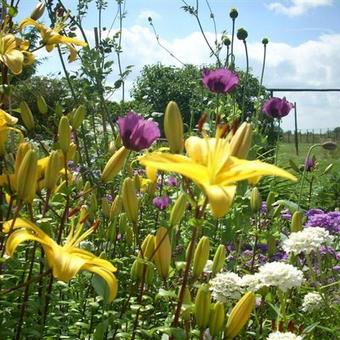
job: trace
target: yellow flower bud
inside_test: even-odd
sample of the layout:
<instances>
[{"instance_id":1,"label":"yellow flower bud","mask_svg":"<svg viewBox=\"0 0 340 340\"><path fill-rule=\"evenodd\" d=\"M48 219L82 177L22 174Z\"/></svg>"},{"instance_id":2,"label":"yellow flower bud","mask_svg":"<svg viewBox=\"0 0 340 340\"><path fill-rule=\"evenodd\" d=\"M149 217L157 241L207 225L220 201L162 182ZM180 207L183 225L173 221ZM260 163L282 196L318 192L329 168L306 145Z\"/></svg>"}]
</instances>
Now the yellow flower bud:
<instances>
[{"instance_id":1,"label":"yellow flower bud","mask_svg":"<svg viewBox=\"0 0 340 340\"><path fill-rule=\"evenodd\" d=\"M60 172L63 166L62 162L62 158L60 152L56 151L52 151L48 159L47 164L45 169L44 180L44 186L49 192L53 191L56 185L59 178Z\"/></svg>"},{"instance_id":2,"label":"yellow flower bud","mask_svg":"<svg viewBox=\"0 0 340 340\"><path fill-rule=\"evenodd\" d=\"M75 161L75 159L77 148L76 144L72 142L71 144L70 142L69 148L66 154L66 161Z\"/></svg>"},{"instance_id":3,"label":"yellow flower bud","mask_svg":"<svg viewBox=\"0 0 340 340\"><path fill-rule=\"evenodd\" d=\"M269 257L273 256L275 254L276 250L277 246L276 248L276 240L274 236L272 235L268 235L267 238L268 254Z\"/></svg>"},{"instance_id":4,"label":"yellow flower bud","mask_svg":"<svg viewBox=\"0 0 340 340\"><path fill-rule=\"evenodd\" d=\"M155 242L155 249L157 249L153 259L158 271L160 276L164 279L168 277L171 261L172 251L168 231L165 227L161 227L156 231Z\"/></svg>"},{"instance_id":5,"label":"yellow flower bud","mask_svg":"<svg viewBox=\"0 0 340 340\"><path fill-rule=\"evenodd\" d=\"M45 100L43 96L38 96L37 99L37 106L40 113L45 114L48 112L48 108Z\"/></svg>"},{"instance_id":6,"label":"yellow flower bud","mask_svg":"<svg viewBox=\"0 0 340 340\"><path fill-rule=\"evenodd\" d=\"M190 291L188 287L189 286L186 286L184 292L182 310L182 312L181 316L184 321L185 319L185 321L190 319L191 309L192 308L186 308L189 307L192 303L192 301ZM180 288L178 292L178 298L180 293Z\"/></svg>"},{"instance_id":7,"label":"yellow flower bud","mask_svg":"<svg viewBox=\"0 0 340 340\"><path fill-rule=\"evenodd\" d=\"M19 199L30 204L33 200L36 192L37 176L37 163L38 159L35 151L29 150L25 155L19 168L17 176L17 191Z\"/></svg>"},{"instance_id":8,"label":"yellow flower bud","mask_svg":"<svg viewBox=\"0 0 340 340\"><path fill-rule=\"evenodd\" d=\"M28 102L22 101L20 104L20 109L21 117L23 121L24 124L28 130L34 130L35 125L33 115L27 103Z\"/></svg>"},{"instance_id":9,"label":"yellow flower bud","mask_svg":"<svg viewBox=\"0 0 340 340\"><path fill-rule=\"evenodd\" d=\"M235 134L232 138L230 144L230 155L241 159L245 159L247 156L250 148L252 136L252 125L249 123L244 122L241 125L237 130Z\"/></svg>"},{"instance_id":10,"label":"yellow flower bud","mask_svg":"<svg viewBox=\"0 0 340 340\"><path fill-rule=\"evenodd\" d=\"M81 125L84 119L86 113L86 109L84 105L81 105L74 111L73 116L71 123L72 127L74 130L78 129Z\"/></svg>"},{"instance_id":11,"label":"yellow flower bud","mask_svg":"<svg viewBox=\"0 0 340 340\"><path fill-rule=\"evenodd\" d=\"M113 201L111 206L110 213L110 220L114 220L115 217L119 215L122 209L122 199L120 195L117 195Z\"/></svg>"},{"instance_id":12,"label":"yellow flower bud","mask_svg":"<svg viewBox=\"0 0 340 340\"><path fill-rule=\"evenodd\" d=\"M225 316L224 304L221 302L216 302L216 303L212 305L210 312L209 329L210 335L214 337L218 335L223 329L224 324Z\"/></svg>"},{"instance_id":13,"label":"yellow flower bud","mask_svg":"<svg viewBox=\"0 0 340 340\"><path fill-rule=\"evenodd\" d=\"M69 148L71 141L71 129L70 127L68 118L66 116L62 116L59 122L58 131L58 140L60 149L66 154L69 149Z\"/></svg>"},{"instance_id":14,"label":"yellow flower bud","mask_svg":"<svg viewBox=\"0 0 340 340\"><path fill-rule=\"evenodd\" d=\"M124 165L126 160L129 153L129 152L130 151L123 146L113 154L107 163L102 173L102 180L103 182L107 182L117 175Z\"/></svg>"},{"instance_id":15,"label":"yellow flower bud","mask_svg":"<svg viewBox=\"0 0 340 340\"><path fill-rule=\"evenodd\" d=\"M229 317L224 333L226 338L233 338L237 336L245 325L249 319L255 304L255 294L252 292L247 292L237 303L232 310Z\"/></svg>"},{"instance_id":16,"label":"yellow flower bud","mask_svg":"<svg viewBox=\"0 0 340 340\"><path fill-rule=\"evenodd\" d=\"M138 190L139 191L141 187L141 183L140 176L137 174L136 173L133 177L136 190Z\"/></svg>"},{"instance_id":17,"label":"yellow flower bud","mask_svg":"<svg viewBox=\"0 0 340 340\"><path fill-rule=\"evenodd\" d=\"M103 215L107 218L111 217L110 216L110 211L111 207L109 202L107 198L102 198L102 204L101 204Z\"/></svg>"},{"instance_id":18,"label":"yellow flower bud","mask_svg":"<svg viewBox=\"0 0 340 340\"><path fill-rule=\"evenodd\" d=\"M173 153L182 153L184 145L183 141L184 137L183 128L183 122L181 113L175 101L170 101L167 106L164 117L164 132L167 139L170 147L170 151Z\"/></svg>"},{"instance_id":19,"label":"yellow flower bud","mask_svg":"<svg viewBox=\"0 0 340 340\"><path fill-rule=\"evenodd\" d=\"M126 213L121 213L119 217L119 231L122 235L125 234L125 233L127 229L127 220Z\"/></svg>"},{"instance_id":20,"label":"yellow flower bud","mask_svg":"<svg viewBox=\"0 0 340 340\"><path fill-rule=\"evenodd\" d=\"M128 218L132 223L137 224L138 218L138 208L139 210L138 204L138 200L133 180L130 178L126 178L123 183L122 190L122 196L123 206Z\"/></svg>"},{"instance_id":21,"label":"yellow flower bud","mask_svg":"<svg viewBox=\"0 0 340 340\"><path fill-rule=\"evenodd\" d=\"M147 259L150 259L151 256L154 252L155 248L155 236L149 233L143 241L141 246L142 254L140 254L140 257Z\"/></svg>"},{"instance_id":22,"label":"yellow flower bud","mask_svg":"<svg viewBox=\"0 0 340 340\"><path fill-rule=\"evenodd\" d=\"M221 271L222 267L223 268L226 256L226 253L224 245L220 244L216 250L213 260L212 269L212 273L215 274Z\"/></svg>"},{"instance_id":23,"label":"yellow flower bud","mask_svg":"<svg viewBox=\"0 0 340 340\"><path fill-rule=\"evenodd\" d=\"M209 286L205 284L204 284L199 287L195 300L195 316L197 325L201 330L207 328L210 318L211 296L211 294L209 290Z\"/></svg>"},{"instance_id":24,"label":"yellow flower bud","mask_svg":"<svg viewBox=\"0 0 340 340\"><path fill-rule=\"evenodd\" d=\"M15 173L17 174L23 159L26 153L32 148L30 143L24 142L25 143L20 143L16 154L15 165Z\"/></svg>"},{"instance_id":25,"label":"yellow flower bud","mask_svg":"<svg viewBox=\"0 0 340 340\"><path fill-rule=\"evenodd\" d=\"M30 18L36 21L37 20L41 18L44 12L45 8L45 3L39 1L35 8L32 12Z\"/></svg>"},{"instance_id":26,"label":"yellow flower bud","mask_svg":"<svg viewBox=\"0 0 340 340\"><path fill-rule=\"evenodd\" d=\"M107 236L110 241L114 241L116 238L117 230L116 225L115 223L111 223L108 229Z\"/></svg>"},{"instance_id":27,"label":"yellow flower bud","mask_svg":"<svg viewBox=\"0 0 340 340\"><path fill-rule=\"evenodd\" d=\"M259 191L257 187L254 187L251 192L250 201L250 206L253 213L257 213L260 211L262 204L262 199Z\"/></svg>"},{"instance_id":28,"label":"yellow flower bud","mask_svg":"<svg viewBox=\"0 0 340 340\"><path fill-rule=\"evenodd\" d=\"M199 240L194 254L193 263L193 276L196 278L201 275L209 257L209 241L208 237L204 236Z\"/></svg>"},{"instance_id":29,"label":"yellow flower bud","mask_svg":"<svg viewBox=\"0 0 340 340\"><path fill-rule=\"evenodd\" d=\"M172 208L170 215L170 219L169 222L171 227L175 226L179 224L185 212L186 208L186 204L188 200L187 198L187 194L183 193L181 193L179 197L177 199L173 207Z\"/></svg>"},{"instance_id":30,"label":"yellow flower bud","mask_svg":"<svg viewBox=\"0 0 340 340\"><path fill-rule=\"evenodd\" d=\"M126 240L128 245L131 246L133 245L134 239L134 233L132 227L128 227L126 231Z\"/></svg>"},{"instance_id":31,"label":"yellow flower bud","mask_svg":"<svg viewBox=\"0 0 340 340\"><path fill-rule=\"evenodd\" d=\"M304 216L302 212L300 211L295 211L292 217L292 218L290 226L291 232L297 232L302 230L303 228L303 218Z\"/></svg>"},{"instance_id":32,"label":"yellow flower bud","mask_svg":"<svg viewBox=\"0 0 340 340\"><path fill-rule=\"evenodd\" d=\"M273 208L272 206L275 201L275 193L271 191L268 194L266 201L267 211L270 212L274 209Z\"/></svg>"}]
</instances>

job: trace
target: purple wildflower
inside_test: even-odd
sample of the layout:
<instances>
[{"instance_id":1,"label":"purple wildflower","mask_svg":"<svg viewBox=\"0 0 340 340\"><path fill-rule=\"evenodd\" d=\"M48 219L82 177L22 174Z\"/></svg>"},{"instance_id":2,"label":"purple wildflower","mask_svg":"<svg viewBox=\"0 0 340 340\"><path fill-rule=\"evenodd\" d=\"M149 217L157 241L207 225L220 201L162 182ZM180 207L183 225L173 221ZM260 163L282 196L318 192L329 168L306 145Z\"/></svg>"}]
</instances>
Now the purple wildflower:
<instances>
[{"instance_id":1,"label":"purple wildflower","mask_svg":"<svg viewBox=\"0 0 340 340\"><path fill-rule=\"evenodd\" d=\"M159 196L154 198L153 201L154 206L161 210L165 210L170 204L171 203L171 199L167 196Z\"/></svg>"},{"instance_id":2,"label":"purple wildflower","mask_svg":"<svg viewBox=\"0 0 340 340\"><path fill-rule=\"evenodd\" d=\"M165 180L167 181L165 181L168 186L176 187L178 183L177 184L177 180L176 177L172 176L169 177Z\"/></svg>"},{"instance_id":3,"label":"purple wildflower","mask_svg":"<svg viewBox=\"0 0 340 340\"><path fill-rule=\"evenodd\" d=\"M311 209L306 212L306 216L309 217L314 215L315 214L323 214L324 212L323 210L315 208L314 208L312 209Z\"/></svg>"},{"instance_id":4,"label":"purple wildflower","mask_svg":"<svg viewBox=\"0 0 340 340\"><path fill-rule=\"evenodd\" d=\"M262 109L265 114L270 117L275 118L281 119L282 117L287 116L290 111L294 106L293 104L287 101L285 97L283 97L283 99L275 97L271 98L265 102Z\"/></svg>"},{"instance_id":5,"label":"purple wildflower","mask_svg":"<svg viewBox=\"0 0 340 340\"><path fill-rule=\"evenodd\" d=\"M237 74L230 70L225 68L221 68L213 70L204 69L202 76L202 81L205 87L212 92L217 93L227 93L232 91L239 83L239 78Z\"/></svg>"},{"instance_id":6,"label":"purple wildflower","mask_svg":"<svg viewBox=\"0 0 340 340\"><path fill-rule=\"evenodd\" d=\"M132 112L128 112L126 116L118 118L118 124L123 144L126 148L135 151L139 151L146 148L150 147L153 142L160 137L160 131L158 127L157 123L150 120L146 120L141 116L137 114Z\"/></svg>"},{"instance_id":7,"label":"purple wildflower","mask_svg":"<svg viewBox=\"0 0 340 340\"><path fill-rule=\"evenodd\" d=\"M310 172L314 170L315 166L315 159L313 158L306 158L304 165L304 167L305 171Z\"/></svg>"},{"instance_id":8,"label":"purple wildflower","mask_svg":"<svg viewBox=\"0 0 340 340\"><path fill-rule=\"evenodd\" d=\"M340 231L340 211L335 211L331 212L321 213L316 213L310 216L308 216L308 220L305 226L308 227L321 227L326 229L331 233L339 233Z\"/></svg>"},{"instance_id":9,"label":"purple wildflower","mask_svg":"<svg viewBox=\"0 0 340 340\"><path fill-rule=\"evenodd\" d=\"M265 201L262 201L260 212L262 214L266 215L268 211L267 204Z\"/></svg>"},{"instance_id":10,"label":"purple wildflower","mask_svg":"<svg viewBox=\"0 0 340 340\"><path fill-rule=\"evenodd\" d=\"M106 197L107 201L108 200L111 204L113 200L113 198L111 194L107 194Z\"/></svg>"},{"instance_id":11,"label":"purple wildflower","mask_svg":"<svg viewBox=\"0 0 340 340\"><path fill-rule=\"evenodd\" d=\"M281 214L281 218L285 220L291 220L292 216L290 211L288 209L284 209L286 210L283 210Z\"/></svg>"}]
</instances>

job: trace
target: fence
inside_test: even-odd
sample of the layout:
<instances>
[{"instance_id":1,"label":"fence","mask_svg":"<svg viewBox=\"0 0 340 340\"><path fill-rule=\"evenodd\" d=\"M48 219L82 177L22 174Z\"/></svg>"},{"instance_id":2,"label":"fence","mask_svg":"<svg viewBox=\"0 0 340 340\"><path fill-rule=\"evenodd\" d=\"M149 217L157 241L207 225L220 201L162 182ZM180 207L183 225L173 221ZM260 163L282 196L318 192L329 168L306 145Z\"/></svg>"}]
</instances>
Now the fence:
<instances>
[{"instance_id":1,"label":"fence","mask_svg":"<svg viewBox=\"0 0 340 340\"><path fill-rule=\"evenodd\" d=\"M321 143L327 140L331 140L336 142L340 142L340 128L336 129L311 129L303 130L299 129L297 132L298 143L309 143L307 144ZM282 133L282 141L286 143L295 143L294 131L286 131Z\"/></svg>"}]
</instances>

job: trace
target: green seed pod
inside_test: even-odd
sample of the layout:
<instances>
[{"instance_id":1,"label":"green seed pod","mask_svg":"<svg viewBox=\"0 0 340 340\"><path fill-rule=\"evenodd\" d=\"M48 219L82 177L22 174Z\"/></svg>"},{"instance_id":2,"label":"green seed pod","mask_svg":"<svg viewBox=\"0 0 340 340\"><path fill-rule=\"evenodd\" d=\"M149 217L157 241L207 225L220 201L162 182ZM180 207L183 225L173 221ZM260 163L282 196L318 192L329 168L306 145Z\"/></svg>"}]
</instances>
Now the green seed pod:
<instances>
[{"instance_id":1,"label":"green seed pod","mask_svg":"<svg viewBox=\"0 0 340 340\"><path fill-rule=\"evenodd\" d=\"M266 204L268 213L272 211L273 209L272 205L275 201L275 193L271 191L268 194L266 201Z\"/></svg>"},{"instance_id":2,"label":"green seed pod","mask_svg":"<svg viewBox=\"0 0 340 340\"><path fill-rule=\"evenodd\" d=\"M209 257L209 241L208 237L204 236L199 240L194 254L193 263L193 275L195 278L199 277L202 273L205 266Z\"/></svg>"},{"instance_id":3,"label":"green seed pod","mask_svg":"<svg viewBox=\"0 0 340 340\"><path fill-rule=\"evenodd\" d=\"M265 45L267 45L269 42L268 38L263 38L262 40L262 44Z\"/></svg>"},{"instance_id":4,"label":"green seed pod","mask_svg":"<svg viewBox=\"0 0 340 340\"><path fill-rule=\"evenodd\" d=\"M245 41L248 36L248 32L243 28L239 28L241 29L238 29L237 33L237 37L240 41L241 40Z\"/></svg>"},{"instance_id":5,"label":"green seed pod","mask_svg":"<svg viewBox=\"0 0 340 340\"><path fill-rule=\"evenodd\" d=\"M295 211L292 217L292 218L290 226L291 232L297 232L302 230L303 228L303 218L304 216L302 212L300 211Z\"/></svg>"},{"instance_id":6,"label":"green seed pod","mask_svg":"<svg viewBox=\"0 0 340 340\"><path fill-rule=\"evenodd\" d=\"M71 129L70 127L68 118L66 116L62 116L59 122L58 131L58 140L60 149L66 154L69 149L71 141Z\"/></svg>"},{"instance_id":7,"label":"green seed pod","mask_svg":"<svg viewBox=\"0 0 340 340\"><path fill-rule=\"evenodd\" d=\"M43 96L38 96L37 99L37 106L40 113L45 114L48 112L48 108L45 100Z\"/></svg>"},{"instance_id":8,"label":"green seed pod","mask_svg":"<svg viewBox=\"0 0 340 340\"><path fill-rule=\"evenodd\" d=\"M139 207L138 200L134 184L133 179L130 178L126 178L123 183L122 190L122 198L124 209L127 215L127 216L132 223L137 224L138 219Z\"/></svg>"},{"instance_id":9,"label":"green seed pod","mask_svg":"<svg viewBox=\"0 0 340 340\"><path fill-rule=\"evenodd\" d=\"M26 128L31 131L34 130L35 126L33 115L26 101L22 101L20 104L20 107L21 117Z\"/></svg>"},{"instance_id":10,"label":"green seed pod","mask_svg":"<svg viewBox=\"0 0 340 340\"><path fill-rule=\"evenodd\" d=\"M262 203L262 199L259 191L257 187L254 187L252 190L250 200L250 206L253 213L255 214L259 212L261 208Z\"/></svg>"},{"instance_id":11,"label":"green seed pod","mask_svg":"<svg viewBox=\"0 0 340 340\"><path fill-rule=\"evenodd\" d=\"M236 8L232 8L230 11L229 15L231 19L232 17L233 21L235 19L238 17L238 12Z\"/></svg>"},{"instance_id":12,"label":"green seed pod","mask_svg":"<svg viewBox=\"0 0 340 340\"><path fill-rule=\"evenodd\" d=\"M23 201L31 204L35 196L36 191L37 179L37 161L38 161L37 157L36 152L32 150L28 150L25 155L21 163L17 176L17 190L18 198Z\"/></svg>"},{"instance_id":13,"label":"green seed pod","mask_svg":"<svg viewBox=\"0 0 340 340\"><path fill-rule=\"evenodd\" d=\"M195 300L195 316L197 325L202 331L202 329L206 329L209 323L210 317L211 298L211 294L209 290L209 286L205 284L204 284L199 287Z\"/></svg>"},{"instance_id":14,"label":"green seed pod","mask_svg":"<svg viewBox=\"0 0 340 340\"><path fill-rule=\"evenodd\" d=\"M186 207L187 201L188 201L186 193L181 193L179 197L177 199L173 207L172 208L170 215L170 219L169 222L171 227L175 226L179 224L181 220L184 215Z\"/></svg>"},{"instance_id":15,"label":"green seed pod","mask_svg":"<svg viewBox=\"0 0 340 340\"><path fill-rule=\"evenodd\" d=\"M224 304L221 302L216 302L216 303L212 305L210 312L209 329L210 335L214 337L218 335L223 329L224 324L225 316Z\"/></svg>"},{"instance_id":16,"label":"green seed pod","mask_svg":"<svg viewBox=\"0 0 340 340\"><path fill-rule=\"evenodd\" d=\"M222 267L223 268L226 256L226 253L224 245L220 244L222 245L219 245L215 253L213 260L212 269L212 273L215 274L221 271Z\"/></svg>"},{"instance_id":17,"label":"green seed pod","mask_svg":"<svg viewBox=\"0 0 340 340\"><path fill-rule=\"evenodd\" d=\"M184 143L183 121L181 113L175 101L170 101L167 106L164 117L164 132L167 139L170 147L170 151L173 153L180 153L183 151Z\"/></svg>"}]
</instances>

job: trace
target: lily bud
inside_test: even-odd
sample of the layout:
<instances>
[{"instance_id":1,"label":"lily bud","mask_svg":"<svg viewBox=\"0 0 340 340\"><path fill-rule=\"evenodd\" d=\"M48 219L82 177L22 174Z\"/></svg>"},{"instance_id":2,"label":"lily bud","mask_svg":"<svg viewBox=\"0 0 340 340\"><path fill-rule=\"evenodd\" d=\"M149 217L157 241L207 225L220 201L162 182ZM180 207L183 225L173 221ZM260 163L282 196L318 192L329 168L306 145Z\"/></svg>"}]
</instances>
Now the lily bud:
<instances>
[{"instance_id":1,"label":"lily bud","mask_svg":"<svg viewBox=\"0 0 340 340\"><path fill-rule=\"evenodd\" d=\"M221 271L222 267L223 268L226 256L226 253L224 245L220 244L216 250L213 260L212 269L212 273L215 274Z\"/></svg>"},{"instance_id":2,"label":"lily bud","mask_svg":"<svg viewBox=\"0 0 340 340\"><path fill-rule=\"evenodd\" d=\"M193 276L197 278L197 277L201 275L206 264L209 256L209 241L208 237L204 236L199 240L194 254L193 263Z\"/></svg>"},{"instance_id":3,"label":"lily bud","mask_svg":"<svg viewBox=\"0 0 340 340\"><path fill-rule=\"evenodd\" d=\"M241 125L237 130L236 132L232 138L230 144L230 155L241 159L245 159L247 156L250 148L252 137L252 125L249 123L244 122Z\"/></svg>"},{"instance_id":4,"label":"lily bud","mask_svg":"<svg viewBox=\"0 0 340 340\"><path fill-rule=\"evenodd\" d=\"M23 101L20 104L21 119L22 118L24 124L29 131L34 130L35 125L33 116L31 111L27 103L28 102Z\"/></svg>"},{"instance_id":5,"label":"lily bud","mask_svg":"<svg viewBox=\"0 0 340 340\"><path fill-rule=\"evenodd\" d=\"M156 231L155 242L155 248L157 250L154 256L154 262L156 266L160 276L165 280L168 276L170 267L172 251L170 241L167 228L161 227Z\"/></svg>"},{"instance_id":6,"label":"lily bud","mask_svg":"<svg viewBox=\"0 0 340 340\"><path fill-rule=\"evenodd\" d=\"M268 194L266 201L266 204L268 213L272 211L273 209L272 205L275 201L275 193L271 191Z\"/></svg>"},{"instance_id":7,"label":"lily bud","mask_svg":"<svg viewBox=\"0 0 340 340\"><path fill-rule=\"evenodd\" d=\"M131 226L127 228L126 233L126 240L128 245L131 246L133 245L134 239L134 233L132 228Z\"/></svg>"},{"instance_id":8,"label":"lily bud","mask_svg":"<svg viewBox=\"0 0 340 340\"><path fill-rule=\"evenodd\" d=\"M71 129L70 127L68 118L66 116L62 116L59 122L58 131L58 140L60 149L66 154L69 148L71 141Z\"/></svg>"},{"instance_id":9,"label":"lily bud","mask_svg":"<svg viewBox=\"0 0 340 340\"><path fill-rule=\"evenodd\" d=\"M124 235L127 229L127 218L126 213L121 213L119 217L119 230L120 234Z\"/></svg>"},{"instance_id":10,"label":"lily bud","mask_svg":"<svg viewBox=\"0 0 340 340\"><path fill-rule=\"evenodd\" d=\"M175 101L170 101L166 108L164 119L164 131L170 147L170 151L173 153L182 153L184 145L183 141L184 137L183 128L183 122L181 113Z\"/></svg>"},{"instance_id":11,"label":"lily bud","mask_svg":"<svg viewBox=\"0 0 340 340\"><path fill-rule=\"evenodd\" d=\"M84 119L86 113L86 109L84 105L80 105L75 111L73 114L73 118L71 123L72 127L74 130L78 129L81 125Z\"/></svg>"},{"instance_id":12,"label":"lily bud","mask_svg":"<svg viewBox=\"0 0 340 340\"><path fill-rule=\"evenodd\" d=\"M57 151L52 151L48 159L47 164L45 169L44 180L44 185L47 190L51 192L53 191L56 185L59 178L60 170L61 170L63 166L61 156L59 152Z\"/></svg>"},{"instance_id":13,"label":"lily bud","mask_svg":"<svg viewBox=\"0 0 340 340\"><path fill-rule=\"evenodd\" d=\"M201 330L207 328L210 318L211 296L211 294L209 290L209 286L205 284L204 284L199 287L195 300L195 316L197 325Z\"/></svg>"},{"instance_id":14,"label":"lily bud","mask_svg":"<svg viewBox=\"0 0 340 340\"><path fill-rule=\"evenodd\" d=\"M251 192L250 202L250 206L253 213L257 213L260 211L262 203L262 199L259 191L257 187L254 187Z\"/></svg>"},{"instance_id":15,"label":"lily bud","mask_svg":"<svg viewBox=\"0 0 340 340\"><path fill-rule=\"evenodd\" d=\"M38 96L37 99L37 106L40 113L45 114L48 112L48 108L45 100L43 96Z\"/></svg>"},{"instance_id":16,"label":"lily bud","mask_svg":"<svg viewBox=\"0 0 340 340\"><path fill-rule=\"evenodd\" d=\"M16 154L15 165L15 173L17 174L23 159L26 153L30 150L31 150L31 144L26 142L22 143L20 143Z\"/></svg>"},{"instance_id":17,"label":"lily bud","mask_svg":"<svg viewBox=\"0 0 340 340\"><path fill-rule=\"evenodd\" d=\"M170 215L170 219L169 222L171 227L175 226L179 224L181 220L184 215L186 207L187 201L187 194L183 193L181 193L179 197L177 199L173 207L172 208Z\"/></svg>"},{"instance_id":18,"label":"lily bud","mask_svg":"<svg viewBox=\"0 0 340 340\"><path fill-rule=\"evenodd\" d=\"M223 329L225 316L224 304L222 302L218 302L214 304L213 304L210 311L209 329L210 335L214 337L218 335Z\"/></svg>"},{"instance_id":19,"label":"lily bud","mask_svg":"<svg viewBox=\"0 0 340 340\"><path fill-rule=\"evenodd\" d=\"M120 195L117 195L113 201L111 206L110 213L110 219L111 221L114 220L115 217L119 215L122 209L122 199Z\"/></svg>"},{"instance_id":20,"label":"lily bud","mask_svg":"<svg viewBox=\"0 0 340 340\"><path fill-rule=\"evenodd\" d=\"M143 241L141 246L142 254L139 255L142 257L148 259L150 259L151 255L154 253L155 247L155 236L151 234L148 234Z\"/></svg>"},{"instance_id":21,"label":"lily bud","mask_svg":"<svg viewBox=\"0 0 340 340\"><path fill-rule=\"evenodd\" d=\"M272 235L268 235L267 238L268 254L269 257L273 256L275 254L276 250L277 246L276 248L276 240L274 236Z\"/></svg>"},{"instance_id":22,"label":"lily bud","mask_svg":"<svg viewBox=\"0 0 340 340\"><path fill-rule=\"evenodd\" d=\"M45 3L39 1L35 8L32 12L30 18L36 21L37 20L41 18L44 13L45 7Z\"/></svg>"},{"instance_id":23,"label":"lily bud","mask_svg":"<svg viewBox=\"0 0 340 340\"><path fill-rule=\"evenodd\" d=\"M32 202L35 196L36 191L37 173L37 163L38 159L35 151L29 150L25 155L18 171L17 178L17 191L19 199L25 202L30 203Z\"/></svg>"},{"instance_id":24,"label":"lily bud","mask_svg":"<svg viewBox=\"0 0 340 340\"><path fill-rule=\"evenodd\" d=\"M75 161L77 155L76 150L77 152L77 145L75 143L71 142L69 146L69 148L66 154L66 161Z\"/></svg>"},{"instance_id":25,"label":"lily bud","mask_svg":"<svg viewBox=\"0 0 340 340\"><path fill-rule=\"evenodd\" d=\"M249 319L255 304L255 294L252 292L247 292L237 303L232 310L229 317L224 333L226 338L233 338L237 336L245 325Z\"/></svg>"},{"instance_id":26,"label":"lily bud","mask_svg":"<svg viewBox=\"0 0 340 340\"><path fill-rule=\"evenodd\" d=\"M124 209L129 219L132 223L137 224L138 218L138 200L133 180L130 178L126 178L123 183L122 190L122 198Z\"/></svg>"},{"instance_id":27,"label":"lily bud","mask_svg":"<svg viewBox=\"0 0 340 340\"><path fill-rule=\"evenodd\" d=\"M110 211L111 207L107 198L102 198L101 204L103 215L107 218L111 217L110 216Z\"/></svg>"},{"instance_id":28,"label":"lily bud","mask_svg":"<svg viewBox=\"0 0 340 340\"><path fill-rule=\"evenodd\" d=\"M291 232L297 232L302 230L303 228L303 218L304 216L302 212L300 211L295 211L293 214L290 226Z\"/></svg>"},{"instance_id":29,"label":"lily bud","mask_svg":"<svg viewBox=\"0 0 340 340\"><path fill-rule=\"evenodd\" d=\"M185 304L186 305L191 305L192 303L192 301L190 291L188 287L186 285L184 292L183 302L182 309L184 309L182 312L182 319L185 320L185 321L190 319L190 309L187 309L183 308ZM179 297L180 291L179 289L178 293L178 297Z\"/></svg>"},{"instance_id":30,"label":"lily bud","mask_svg":"<svg viewBox=\"0 0 340 340\"><path fill-rule=\"evenodd\" d=\"M117 175L124 165L126 160L129 153L129 152L130 151L123 146L113 154L107 163L102 173L102 177L101 177L103 182L107 182Z\"/></svg>"}]
</instances>

